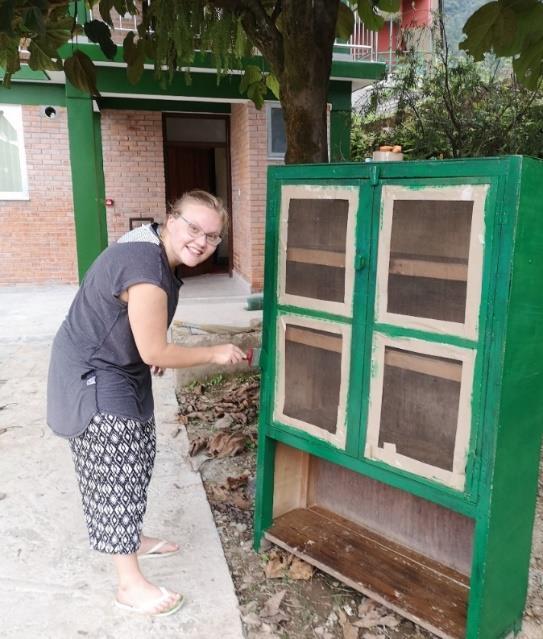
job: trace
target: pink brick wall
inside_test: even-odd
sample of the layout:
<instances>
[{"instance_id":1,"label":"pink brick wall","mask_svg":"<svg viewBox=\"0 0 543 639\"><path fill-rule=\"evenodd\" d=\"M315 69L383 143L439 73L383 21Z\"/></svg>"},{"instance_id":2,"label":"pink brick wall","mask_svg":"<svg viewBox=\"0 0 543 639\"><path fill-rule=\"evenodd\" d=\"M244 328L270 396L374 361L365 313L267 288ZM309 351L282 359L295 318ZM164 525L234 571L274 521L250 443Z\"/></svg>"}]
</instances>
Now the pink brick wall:
<instances>
[{"instance_id":1,"label":"pink brick wall","mask_svg":"<svg viewBox=\"0 0 543 639\"><path fill-rule=\"evenodd\" d=\"M53 119L42 116L40 106L22 106L23 127L30 200L0 200L0 223L2 230L0 237L0 284L61 282L77 283L77 270L71 177L66 109L56 106L57 116Z\"/></svg>"},{"instance_id":2,"label":"pink brick wall","mask_svg":"<svg viewBox=\"0 0 543 639\"><path fill-rule=\"evenodd\" d=\"M30 197L30 201L0 201L0 221L4 230L0 246L0 284L15 283L77 282L77 265L66 110L57 106L57 117L52 120L42 116L40 107L25 106L22 111ZM114 206L107 208L108 237L110 244L129 229L129 217L151 217L161 222L165 214L165 186L162 129L162 114L157 112L104 110L101 117L103 156L106 196L114 201ZM231 119L231 146L234 270L250 283L252 292L261 291L263 285L267 155L266 148L266 110L257 111L252 104L233 104ZM24 267L20 260L24 249Z\"/></svg>"},{"instance_id":3,"label":"pink brick wall","mask_svg":"<svg viewBox=\"0 0 543 639\"><path fill-rule=\"evenodd\" d=\"M264 266L264 241L266 202L266 173L268 164L275 163L267 159L267 137L266 112L264 108L259 112L252 104L233 104L231 116L232 211L233 221L234 270L250 283L252 292L261 291L263 286Z\"/></svg>"},{"instance_id":4,"label":"pink brick wall","mask_svg":"<svg viewBox=\"0 0 543 639\"><path fill-rule=\"evenodd\" d=\"M111 244L129 229L129 218L151 217L158 221L163 221L165 214L165 185L162 128L162 116L161 112L103 110L101 116L101 122L104 172L105 178L105 196L114 200L114 207L107 207L108 238Z\"/></svg>"}]
</instances>

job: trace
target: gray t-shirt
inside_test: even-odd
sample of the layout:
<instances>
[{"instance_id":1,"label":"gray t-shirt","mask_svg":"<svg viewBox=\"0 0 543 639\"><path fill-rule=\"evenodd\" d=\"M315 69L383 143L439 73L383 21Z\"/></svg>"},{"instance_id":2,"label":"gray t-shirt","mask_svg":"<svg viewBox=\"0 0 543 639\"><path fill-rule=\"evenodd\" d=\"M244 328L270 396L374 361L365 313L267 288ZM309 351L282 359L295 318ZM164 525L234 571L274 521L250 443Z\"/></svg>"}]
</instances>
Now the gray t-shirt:
<instances>
[{"instance_id":1,"label":"gray t-shirt","mask_svg":"<svg viewBox=\"0 0 543 639\"><path fill-rule=\"evenodd\" d=\"M156 234L156 226L150 225L130 232L99 255L87 273L66 317L53 342L49 371L47 399L47 423L56 434L69 438L84 432L92 417L99 412L145 421L153 415L154 409L150 370L140 357L129 323L126 303L120 300L120 294L134 284L151 283L166 291L168 302L168 327L172 320L177 306L181 283L170 269L165 251Z\"/></svg>"}]
</instances>

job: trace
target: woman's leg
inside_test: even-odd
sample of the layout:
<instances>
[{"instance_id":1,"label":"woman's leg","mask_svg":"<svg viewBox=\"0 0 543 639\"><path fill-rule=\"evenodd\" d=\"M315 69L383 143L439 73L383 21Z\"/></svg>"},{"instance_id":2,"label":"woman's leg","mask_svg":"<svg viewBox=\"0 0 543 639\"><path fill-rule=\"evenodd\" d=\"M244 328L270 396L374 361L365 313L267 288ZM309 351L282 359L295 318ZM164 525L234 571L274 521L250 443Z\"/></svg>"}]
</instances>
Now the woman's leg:
<instances>
[{"instance_id":1,"label":"woman's leg","mask_svg":"<svg viewBox=\"0 0 543 639\"><path fill-rule=\"evenodd\" d=\"M118 602L138 608L147 607L158 601L158 605L148 609L149 614L156 614L168 610L178 602L180 598L179 593L169 592L168 597L164 598L159 588L148 581L141 572L136 554L128 555L113 555L113 559L118 579L118 588L116 598Z\"/></svg>"},{"instance_id":2,"label":"woman's leg","mask_svg":"<svg viewBox=\"0 0 543 639\"><path fill-rule=\"evenodd\" d=\"M159 588L146 580L140 569L136 554L142 538L147 541L141 534L147 499L147 490L153 469L156 445L154 419L144 423L111 415L98 414L93 419L84 433L70 442L81 492L91 548L112 555L119 582L117 596L118 602L138 608L150 606L161 599L159 612L172 606L181 597L176 592L164 599Z\"/></svg>"}]
</instances>

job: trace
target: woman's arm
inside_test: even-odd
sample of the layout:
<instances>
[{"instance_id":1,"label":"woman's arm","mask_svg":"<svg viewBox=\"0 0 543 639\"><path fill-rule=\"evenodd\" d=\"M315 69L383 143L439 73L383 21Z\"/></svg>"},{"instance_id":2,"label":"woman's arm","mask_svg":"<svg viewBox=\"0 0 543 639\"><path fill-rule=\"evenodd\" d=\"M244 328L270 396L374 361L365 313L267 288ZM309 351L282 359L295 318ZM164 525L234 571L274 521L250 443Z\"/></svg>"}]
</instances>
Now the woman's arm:
<instances>
[{"instance_id":1,"label":"woman's arm","mask_svg":"<svg viewBox=\"0 0 543 639\"><path fill-rule=\"evenodd\" d=\"M128 314L130 324L139 353L144 362L148 365L163 368L182 368L209 363L224 364L232 364L237 363L245 359L245 354L239 348L232 344L224 344L206 347L185 347L167 342L167 296L165 291L156 285L145 283L130 286L127 292Z\"/></svg>"}]
</instances>

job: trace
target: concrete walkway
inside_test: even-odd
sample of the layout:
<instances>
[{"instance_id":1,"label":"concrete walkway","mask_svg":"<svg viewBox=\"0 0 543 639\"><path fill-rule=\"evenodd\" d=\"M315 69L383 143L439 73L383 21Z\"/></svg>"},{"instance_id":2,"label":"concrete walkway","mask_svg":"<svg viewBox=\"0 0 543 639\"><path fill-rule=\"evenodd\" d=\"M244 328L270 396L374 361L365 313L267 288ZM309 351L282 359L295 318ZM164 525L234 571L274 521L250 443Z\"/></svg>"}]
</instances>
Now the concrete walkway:
<instances>
[{"instance_id":1,"label":"concrete walkway","mask_svg":"<svg viewBox=\"0 0 543 639\"><path fill-rule=\"evenodd\" d=\"M175 437L177 408L171 371L155 384L158 444L155 470L149 493L146 533L179 541L183 552L167 559L146 562L145 572L153 582L185 592L187 602L179 614L161 620L142 618L113 609L114 577L111 560L89 549L71 457L66 442L51 433L45 423L46 378L51 340L68 308L77 288L68 286L15 286L0 288L0 533L3 548L0 557L0 636L4 639L70 639L80 637L96 639L168 639L176 637L191 639L241 639L243 635L234 588L199 475L192 472L186 461L188 443L184 432ZM211 313L215 324L223 317L233 323L247 323L251 313L244 314L242 301L246 292L240 282L220 278L202 279L201 286L191 279L185 289L178 317L186 321L200 321ZM204 308L212 303L212 312Z\"/></svg>"}]
</instances>

